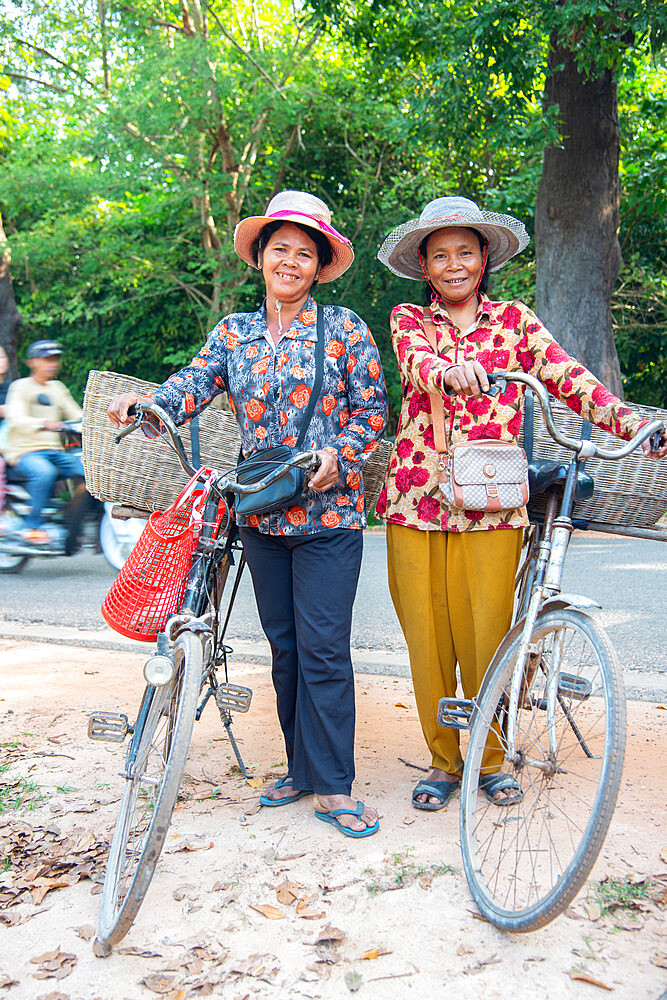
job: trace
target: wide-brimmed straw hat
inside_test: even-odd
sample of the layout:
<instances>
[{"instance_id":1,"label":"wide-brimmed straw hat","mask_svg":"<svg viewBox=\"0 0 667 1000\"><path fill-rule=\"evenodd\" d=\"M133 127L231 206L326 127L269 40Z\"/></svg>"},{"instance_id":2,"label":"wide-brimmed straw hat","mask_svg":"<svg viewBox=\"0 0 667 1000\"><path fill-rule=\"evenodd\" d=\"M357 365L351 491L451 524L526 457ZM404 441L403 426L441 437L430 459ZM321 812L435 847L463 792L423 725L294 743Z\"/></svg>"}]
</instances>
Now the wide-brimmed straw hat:
<instances>
[{"instance_id":1,"label":"wide-brimmed straw hat","mask_svg":"<svg viewBox=\"0 0 667 1000\"><path fill-rule=\"evenodd\" d=\"M306 226L320 232L328 241L332 251L333 258L330 263L321 268L318 277L319 282L330 282L344 273L350 266L355 258L351 242L335 230L331 224L331 214L326 204L316 196L300 191L283 191L274 196L269 203L263 216L254 216L243 219L237 224L234 235L234 246L238 255L251 266L256 266L252 256L252 246L266 224L275 221L292 222Z\"/></svg>"},{"instance_id":2,"label":"wide-brimmed straw hat","mask_svg":"<svg viewBox=\"0 0 667 1000\"><path fill-rule=\"evenodd\" d=\"M500 269L507 261L526 247L530 239L523 224L512 216L480 210L476 203L464 197L444 197L433 200L426 205L418 219L413 219L397 227L386 238L377 256L394 274L418 280L424 277L418 254L419 247L426 236L440 229L450 227L465 227L474 228L488 240L488 262L491 272Z\"/></svg>"}]
</instances>

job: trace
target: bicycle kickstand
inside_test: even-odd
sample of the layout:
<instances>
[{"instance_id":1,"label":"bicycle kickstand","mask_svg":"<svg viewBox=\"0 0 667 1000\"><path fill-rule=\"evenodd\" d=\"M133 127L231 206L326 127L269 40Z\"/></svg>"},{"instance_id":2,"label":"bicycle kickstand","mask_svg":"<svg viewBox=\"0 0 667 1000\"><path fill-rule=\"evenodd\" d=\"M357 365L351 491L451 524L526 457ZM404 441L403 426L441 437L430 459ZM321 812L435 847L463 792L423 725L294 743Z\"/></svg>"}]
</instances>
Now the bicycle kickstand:
<instances>
[{"instance_id":1,"label":"bicycle kickstand","mask_svg":"<svg viewBox=\"0 0 667 1000\"><path fill-rule=\"evenodd\" d=\"M232 731L232 718L230 712L221 708L220 713L223 723L237 760L239 768L244 778L249 779L251 776L247 770L243 760L238 746Z\"/></svg>"}]
</instances>

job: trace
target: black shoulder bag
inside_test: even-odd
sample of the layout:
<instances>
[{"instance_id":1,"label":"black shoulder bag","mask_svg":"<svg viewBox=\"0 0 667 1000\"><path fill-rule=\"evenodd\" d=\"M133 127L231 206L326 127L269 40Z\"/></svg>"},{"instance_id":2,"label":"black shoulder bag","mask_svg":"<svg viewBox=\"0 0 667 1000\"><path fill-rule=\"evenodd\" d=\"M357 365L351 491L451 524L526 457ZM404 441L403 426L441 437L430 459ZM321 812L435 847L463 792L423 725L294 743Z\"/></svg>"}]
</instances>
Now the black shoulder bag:
<instances>
[{"instance_id":1,"label":"black shoulder bag","mask_svg":"<svg viewBox=\"0 0 667 1000\"><path fill-rule=\"evenodd\" d=\"M296 446L280 445L255 452L237 465L237 481L242 484L251 484L257 482L298 454L301 450L321 391L324 369L324 333L323 306L317 305L317 339L315 349L316 373L308 407L304 415ZM235 506L236 516L263 515L283 510L302 502L305 484L305 471L296 466L275 482L256 493L236 496Z\"/></svg>"}]
</instances>

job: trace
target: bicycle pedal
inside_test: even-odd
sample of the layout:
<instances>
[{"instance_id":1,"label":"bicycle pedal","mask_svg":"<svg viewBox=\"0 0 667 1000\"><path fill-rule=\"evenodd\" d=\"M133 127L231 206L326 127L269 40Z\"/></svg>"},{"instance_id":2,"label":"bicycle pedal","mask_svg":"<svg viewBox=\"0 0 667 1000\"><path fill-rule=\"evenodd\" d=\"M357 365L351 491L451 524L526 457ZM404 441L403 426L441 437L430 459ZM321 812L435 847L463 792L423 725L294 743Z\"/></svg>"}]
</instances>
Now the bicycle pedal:
<instances>
[{"instance_id":1,"label":"bicycle pedal","mask_svg":"<svg viewBox=\"0 0 667 1000\"><path fill-rule=\"evenodd\" d=\"M463 730L468 728L474 705L473 700L463 699L454 699L444 698L439 701L437 717L437 722L440 727Z\"/></svg>"},{"instance_id":2,"label":"bicycle pedal","mask_svg":"<svg viewBox=\"0 0 667 1000\"><path fill-rule=\"evenodd\" d=\"M128 718L125 714L101 711L90 713L88 721L88 737L92 740L122 743L129 730Z\"/></svg>"},{"instance_id":3,"label":"bicycle pedal","mask_svg":"<svg viewBox=\"0 0 667 1000\"><path fill-rule=\"evenodd\" d=\"M253 693L251 689L246 687L226 682L218 685L215 694L216 703L220 711L232 711L241 713L245 713L249 710Z\"/></svg>"},{"instance_id":4,"label":"bicycle pedal","mask_svg":"<svg viewBox=\"0 0 667 1000\"><path fill-rule=\"evenodd\" d=\"M589 698L592 692L592 685L590 681L584 677L563 673L559 674L558 694L560 695L584 701Z\"/></svg>"}]
</instances>

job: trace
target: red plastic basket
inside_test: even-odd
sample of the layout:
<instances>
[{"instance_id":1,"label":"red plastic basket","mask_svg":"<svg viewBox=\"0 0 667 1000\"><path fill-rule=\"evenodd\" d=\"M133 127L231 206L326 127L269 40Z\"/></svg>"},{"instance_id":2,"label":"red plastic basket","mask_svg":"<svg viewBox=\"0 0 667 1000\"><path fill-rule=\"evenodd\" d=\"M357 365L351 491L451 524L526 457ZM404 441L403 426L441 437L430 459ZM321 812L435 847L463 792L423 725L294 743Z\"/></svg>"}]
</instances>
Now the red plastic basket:
<instances>
[{"instance_id":1,"label":"red plastic basket","mask_svg":"<svg viewBox=\"0 0 667 1000\"><path fill-rule=\"evenodd\" d=\"M102 615L111 628L125 636L147 642L154 641L158 633L162 631L169 617L178 609L196 545L201 524L201 508L206 490L195 488L201 469L166 511L153 513L132 552L116 578L102 605ZM225 509L223 502L219 505L217 523L222 517Z\"/></svg>"}]
</instances>

